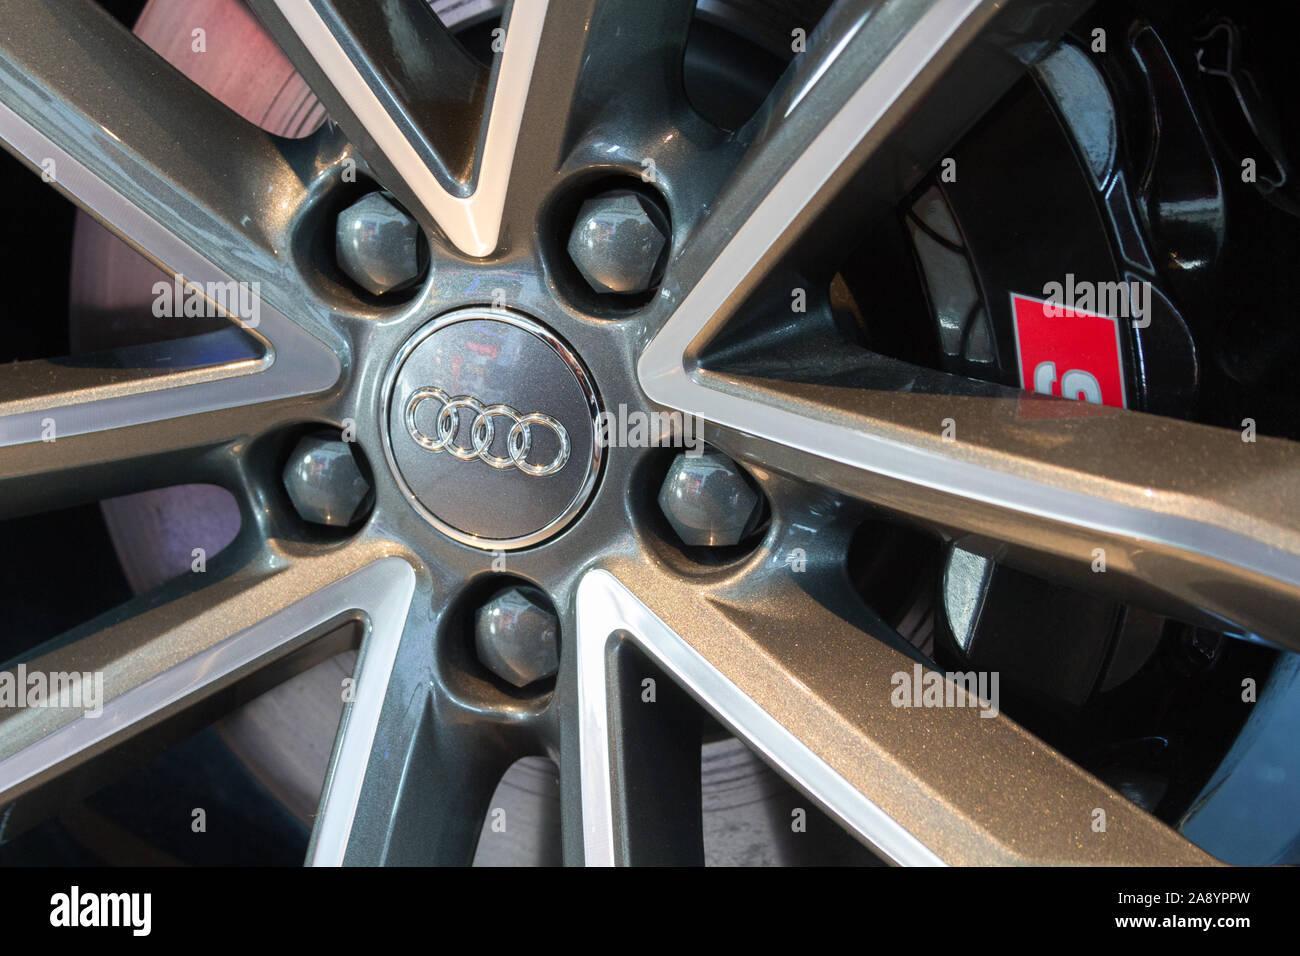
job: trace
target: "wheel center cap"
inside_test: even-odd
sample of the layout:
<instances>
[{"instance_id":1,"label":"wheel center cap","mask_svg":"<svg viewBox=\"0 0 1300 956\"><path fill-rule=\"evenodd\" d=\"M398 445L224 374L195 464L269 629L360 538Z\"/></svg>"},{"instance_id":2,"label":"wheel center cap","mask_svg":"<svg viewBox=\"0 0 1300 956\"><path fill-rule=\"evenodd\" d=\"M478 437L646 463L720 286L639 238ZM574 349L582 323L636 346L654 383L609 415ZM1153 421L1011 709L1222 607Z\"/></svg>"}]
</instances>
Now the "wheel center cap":
<instances>
[{"instance_id":1,"label":"wheel center cap","mask_svg":"<svg viewBox=\"0 0 1300 956\"><path fill-rule=\"evenodd\" d=\"M453 540L489 550L523 548L555 535L574 518L594 489L602 453L597 437L598 400L591 382L574 353L538 322L513 313L477 308L452 312L426 325L402 348L390 372L386 389L385 455L409 501L424 518Z\"/></svg>"}]
</instances>

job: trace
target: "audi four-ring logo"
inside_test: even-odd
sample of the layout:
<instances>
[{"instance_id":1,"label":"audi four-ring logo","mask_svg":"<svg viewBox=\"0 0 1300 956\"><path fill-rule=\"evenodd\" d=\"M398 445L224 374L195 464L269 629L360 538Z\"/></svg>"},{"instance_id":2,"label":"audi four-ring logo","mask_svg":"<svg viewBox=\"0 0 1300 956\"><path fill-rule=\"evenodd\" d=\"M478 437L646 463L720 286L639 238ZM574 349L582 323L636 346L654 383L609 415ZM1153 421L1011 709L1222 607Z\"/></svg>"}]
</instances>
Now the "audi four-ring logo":
<instances>
[{"instance_id":1,"label":"audi four-ring logo","mask_svg":"<svg viewBox=\"0 0 1300 956\"><path fill-rule=\"evenodd\" d=\"M567 463L570 453L570 439L564 426L554 418L537 412L523 415L509 405L499 404L485 406L474 398L466 395L452 397L437 387L424 387L415 391L408 400L405 411L405 424L412 438L422 447L435 452L446 451L462 461L478 459L496 469L516 468L530 476L542 477L557 473ZM553 460L546 464L529 463L526 459L532 444L531 426L540 426L554 432L559 442L559 450ZM435 400L443 404L436 418L436 438L431 438L421 432L415 421L416 410L427 400ZM489 453L495 433L494 419L506 418L512 423L507 436L507 456L497 456ZM471 447L458 446L455 441L460 422L460 409L471 409L475 414L471 427Z\"/></svg>"}]
</instances>

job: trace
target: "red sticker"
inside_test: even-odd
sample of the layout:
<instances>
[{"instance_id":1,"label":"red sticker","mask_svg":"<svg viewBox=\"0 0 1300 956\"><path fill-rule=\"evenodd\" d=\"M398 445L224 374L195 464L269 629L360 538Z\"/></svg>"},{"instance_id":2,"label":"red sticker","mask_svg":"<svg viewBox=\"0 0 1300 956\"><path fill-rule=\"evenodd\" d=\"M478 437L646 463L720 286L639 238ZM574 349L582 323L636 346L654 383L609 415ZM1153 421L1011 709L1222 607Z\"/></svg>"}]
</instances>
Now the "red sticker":
<instances>
[{"instance_id":1,"label":"red sticker","mask_svg":"<svg viewBox=\"0 0 1300 956\"><path fill-rule=\"evenodd\" d=\"M1120 350L1118 319L1108 316L1076 310L1065 310L1058 304L1016 294L1011 294L1021 386L1028 391L1122 408L1127 406Z\"/></svg>"}]
</instances>

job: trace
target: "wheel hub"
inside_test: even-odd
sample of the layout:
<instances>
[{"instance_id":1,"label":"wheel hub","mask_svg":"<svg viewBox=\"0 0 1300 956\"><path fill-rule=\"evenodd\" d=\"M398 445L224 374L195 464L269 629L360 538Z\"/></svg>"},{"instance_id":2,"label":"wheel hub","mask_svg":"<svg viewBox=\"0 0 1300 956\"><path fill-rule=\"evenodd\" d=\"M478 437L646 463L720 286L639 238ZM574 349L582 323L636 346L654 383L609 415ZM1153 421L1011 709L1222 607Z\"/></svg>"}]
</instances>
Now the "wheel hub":
<instances>
[{"instance_id":1,"label":"wheel hub","mask_svg":"<svg viewBox=\"0 0 1300 956\"><path fill-rule=\"evenodd\" d=\"M522 548L539 542L561 531L580 511L595 486L602 450L597 438L598 401L593 385L576 355L551 332L531 318L501 310L469 308L447 314L422 327L397 354L385 391L385 455L411 505L440 531L457 541L489 550Z\"/></svg>"}]
</instances>

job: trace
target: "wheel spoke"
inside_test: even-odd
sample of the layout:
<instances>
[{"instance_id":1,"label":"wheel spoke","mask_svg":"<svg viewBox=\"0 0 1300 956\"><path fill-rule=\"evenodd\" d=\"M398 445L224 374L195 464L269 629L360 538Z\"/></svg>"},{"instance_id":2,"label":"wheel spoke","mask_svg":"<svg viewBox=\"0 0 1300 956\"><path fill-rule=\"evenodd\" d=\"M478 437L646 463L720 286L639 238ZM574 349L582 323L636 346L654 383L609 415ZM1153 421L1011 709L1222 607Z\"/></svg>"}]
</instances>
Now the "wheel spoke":
<instances>
[{"instance_id":1,"label":"wheel spoke","mask_svg":"<svg viewBox=\"0 0 1300 956\"><path fill-rule=\"evenodd\" d=\"M300 321L310 320L301 293L280 261L288 224L299 211L324 140L284 141L264 133L209 96L88 0L37 0L33 2L0 2L0 136L7 148L133 246L166 269L199 283L229 279L260 283L262 295Z\"/></svg>"},{"instance_id":2,"label":"wheel spoke","mask_svg":"<svg viewBox=\"0 0 1300 956\"><path fill-rule=\"evenodd\" d=\"M379 4L356 0L326 0L312 4L253 0L255 12L336 121L346 130L379 178L399 188L411 171L400 164L408 149L448 194L465 196L472 178L483 119L489 73L453 38L423 0L399 0ZM383 109L379 116L371 108L370 95Z\"/></svg>"},{"instance_id":3,"label":"wheel spoke","mask_svg":"<svg viewBox=\"0 0 1300 956\"><path fill-rule=\"evenodd\" d=\"M962 538L965 546L1006 557L1035 556L1041 566L1085 589L1100 589L1179 617L1297 647L1292 621L1300 600L1300 453L1292 443L1268 439L1246 444L1236 432L1126 411L1029 395L946 395L720 376L709 392L723 399L742 427L722 428L714 440L731 454L902 512Z\"/></svg>"},{"instance_id":4,"label":"wheel spoke","mask_svg":"<svg viewBox=\"0 0 1300 956\"><path fill-rule=\"evenodd\" d=\"M295 379L309 363L287 353L268 370L268 356L251 350L248 342L234 329L185 340L74 358L13 363L0 367L0 517L13 517L186 481L238 482L231 445L275 426L295 423L321 406L316 401L281 397L278 393L297 391Z\"/></svg>"},{"instance_id":5,"label":"wheel spoke","mask_svg":"<svg viewBox=\"0 0 1300 956\"><path fill-rule=\"evenodd\" d=\"M168 291L179 323L184 301L195 299L214 314L237 318L264 357L254 360L232 335L221 334L186 344L171 343L97 357L101 362L31 362L5 368L0 387L0 444L11 446L41 440L43 420L53 414L59 433L69 436L325 390L337 381L341 366L336 353L299 325L318 324L311 297L283 261L287 227L302 203L323 142L290 144L264 134L194 86L92 3L79 0L0 3L0 139L9 150L47 176L53 184L126 241L177 277Z\"/></svg>"},{"instance_id":6,"label":"wheel spoke","mask_svg":"<svg viewBox=\"0 0 1300 956\"><path fill-rule=\"evenodd\" d=\"M516 755L490 723L460 719L443 712L427 683L413 685L396 669L386 690L380 689L382 717L368 750L355 742L355 760L346 762L347 737L340 739L331 778L342 785L355 778L355 807L348 821L346 804L339 798L323 806L308 859L309 865L467 866L471 863L498 782ZM369 755L368 765L354 762Z\"/></svg>"},{"instance_id":7,"label":"wheel spoke","mask_svg":"<svg viewBox=\"0 0 1300 956\"><path fill-rule=\"evenodd\" d=\"M658 317L663 324L639 361L639 376L651 397L670 405L682 394L683 360L689 363L853 176L868 184L861 200L889 209L1024 71L1086 6L1086 2L995 2L991 0L931 0L914 3L841 2L831 9L810 39L810 50L795 62L750 131L753 143L708 216L668 267Z\"/></svg>"},{"instance_id":8,"label":"wheel spoke","mask_svg":"<svg viewBox=\"0 0 1300 956\"><path fill-rule=\"evenodd\" d=\"M11 831L47 812L51 794L61 800L74 798L116 761L103 759L111 752L139 753L144 734L157 730L165 740L196 727L302 669L352 645L366 628L360 622L388 580L405 581L408 596L413 573L401 558L379 558L375 549L353 548L343 557L290 560L266 548L242 555L237 547L222 563L243 560L242 566L214 583L195 589L189 581L180 580L33 650L29 659L8 666L15 682L38 673L53 683L57 675L85 675L82 686L103 693L94 700L72 698L73 706L48 706L32 700L24 707L6 708L0 719L0 803Z\"/></svg>"},{"instance_id":9,"label":"wheel spoke","mask_svg":"<svg viewBox=\"0 0 1300 956\"><path fill-rule=\"evenodd\" d=\"M636 596L607 571L594 571L583 579L578 596L584 834L588 863L615 862L618 834L611 774L613 757L605 659L611 640L629 639L802 790L883 856L898 863L1204 863L1212 861L1183 838L1112 791L1002 715L979 706L898 707L890 699L897 681L923 666L873 614L821 601L782 570L763 575L730 596L665 580L648 595ZM1097 810L1104 811L1105 830L1096 829Z\"/></svg>"},{"instance_id":10,"label":"wheel spoke","mask_svg":"<svg viewBox=\"0 0 1300 956\"><path fill-rule=\"evenodd\" d=\"M248 4L334 120L301 141L266 135L175 71L91 0L0 0L0 142L127 243L177 277L169 295L253 286L257 318L218 306L230 328L170 342L0 366L0 520L176 483L213 482L236 492L243 530L201 573L179 577L0 666L0 693L31 694L30 674L76 699L0 701L0 843L279 681L346 649L357 650L305 860L310 865L469 864L502 776L519 757L544 753L559 765L565 860L590 864L701 864L705 861L701 745L721 725L867 848L896 864L1214 864L1214 857L999 711L998 673L945 674L862 601L847 573L856 518L877 508L912 519L964 550L1214 629L1300 650L1300 453L1291 443L958 379L847 345L824 302L797 324L758 306L786 274L811 276L832 259L846 207L860 223L890 216L1087 6L1088 0L836 0L751 120L708 120L687 101L683 63L699 0L511 0L491 66L473 57L423 0L249 0ZM516 402L577 436L597 410L649 402L704 419L707 444L749 468L757 490L714 454L726 490L673 462L658 517L629 488L664 470L657 452L613 454L590 469L591 509L611 509L585 533L498 554L466 526L462 546L432 535L395 445L405 392L431 381L507 390L470 403ZM419 269L437 280L349 297L321 264L339 194L328 186L352 161L419 220ZM371 517L329 532L279 517L280 432L312 422L359 422L359 441L385 450L391 470L359 463ZM573 289L561 260L565 230L620 231L585 210L588 197L648 168L641 204L668 247L638 299ZM574 341L571 368L598 362L602 395L559 409L533 381L506 379L519 354L489 312L460 327L453 317L492 284L501 281ZM697 545L679 510L689 494L729 496L733 531ZM475 332L425 364L409 349L426 321ZM738 104L785 60L783 25L752 77L736 75ZM476 420L472 450L521 482ZM289 474L293 492L317 462L301 453ZM708 27L689 56L716 42L741 57ZM795 548L813 570L782 561Z\"/></svg>"},{"instance_id":11,"label":"wheel spoke","mask_svg":"<svg viewBox=\"0 0 1300 956\"><path fill-rule=\"evenodd\" d=\"M403 582L392 580L367 598L372 628L361 656L355 694L337 739L307 860L310 865L470 865L493 794L505 770L529 747L517 721L465 708L446 694L434 677L433 644L428 635L438 628L439 606L421 584L417 592L415 579Z\"/></svg>"},{"instance_id":12,"label":"wheel spoke","mask_svg":"<svg viewBox=\"0 0 1300 956\"><path fill-rule=\"evenodd\" d=\"M652 655L647 655L637 643L600 630L608 622L580 589L577 615L578 654L575 719L562 730L561 741L561 780L566 857L572 862L593 865L699 866L704 864L701 764L702 729L698 706Z\"/></svg>"},{"instance_id":13,"label":"wheel spoke","mask_svg":"<svg viewBox=\"0 0 1300 956\"><path fill-rule=\"evenodd\" d=\"M524 235L533 230L544 205L550 201L558 172L566 168L604 167L645 174L649 160L669 167L676 140L683 138L678 124L693 115L684 105L682 59L695 5L694 0L662 0L653 4L633 0L567 0L549 3L537 59L545 67L535 72L522 119L518 144L519 155L526 158L512 169L505 226ZM720 135L692 128L692 139L700 140Z\"/></svg>"},{"instance_id":14,"label":"wheel spoke","mask_svg":"<svg viewBox=\"0 0 1300 956\"><path fill-rule=\"evenodd\" d=\"M511 4L503 24L503 47L491 72L467 55L421 0L376 5L358 0L255 0L253 7L311 86L359 148L380 180L429 228L438 228L459 251L475 257L489 256L499 245L510 191L509 213L516 228L532 229L536 178L552 178L572 143L574 122L594 122L600 110L610 105L612 86L625 113L628 105L680 97L680 61L693 4L684 0L661 3L525 0ZM417 39L398 45L393 36Z\"/></svg>"},{"instance_id":15,"label":"wheel spoke","mask_svg":"<svg viewBox=\"0 0 1300 956\"><path fill-rule=\"evenodd\" d=\"M439 227L455 247L470 256L486 256L496 249L521 120L549 0L514 4L505 25L505 44L491 82L420 0L371 5L355 0L259 0L253 5L267 27L328 109L362 151L383 182L427 227ZM391 36L416 37L409 52Z\"/></svg>"}]
</instances>

